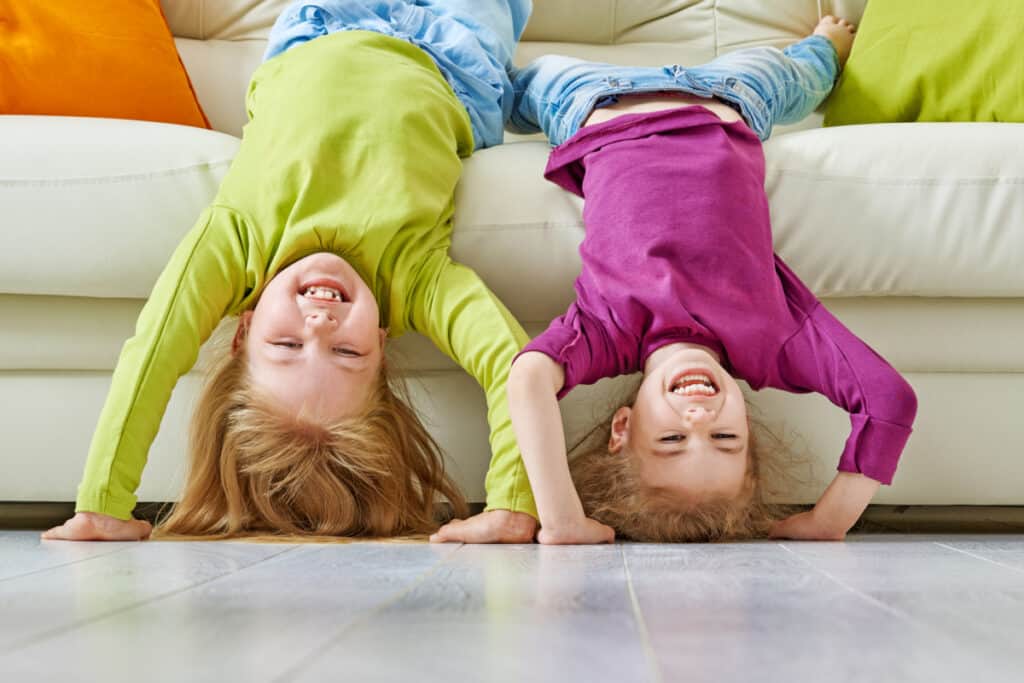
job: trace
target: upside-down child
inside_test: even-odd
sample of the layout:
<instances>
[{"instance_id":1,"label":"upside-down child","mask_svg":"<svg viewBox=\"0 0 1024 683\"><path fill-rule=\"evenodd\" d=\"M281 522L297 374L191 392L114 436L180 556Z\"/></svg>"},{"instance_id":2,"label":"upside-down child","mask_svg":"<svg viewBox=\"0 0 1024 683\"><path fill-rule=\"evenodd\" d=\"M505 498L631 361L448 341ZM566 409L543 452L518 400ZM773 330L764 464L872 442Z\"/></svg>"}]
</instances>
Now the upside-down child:
<instances>
[{"instance_id":1,"label":"upside-down child","mask_svg":"<svg viewBox=\"0 0 1024 683\"><path fill-rule=\"evenodd\" d=\"M637 540L708 540L770 535L809 539L843 539L881 484L890 483L916 414L915 393L899 373L829 313L773 250L761 145L776 123L795 122L810 113L828 94L852 44L855 28L847 22L826 16L809 37L785 49L757 48L733 52L700 67L639 68L590 63L562 56L543 56L515 75L516 107L510 122L523 132L542 130L554 146L544 175L585 200L581 272L575 283L576 301L515 359L508 386L511 416L536 499L542 543L610 542L616 533ZM760 467L738 378L755 388L772 387L799 393L818 391L850 414L852 428L834 478L811 511L774 521L762 501ZM568 462L557 401L577 385L640 371L644 376L636 397L613 414L604 447ZM472 537L474 519L450 523L434 536L440 541Z\"/></svg>"},{"instance_id":2,"label":"upside-down child","mask_svg":"<svg viewBox=\"0 0 1024 683\"><path fill-rule=\"evenodd\" d=\"M512 359L527 339L520 326L472 270L448 258L455 190L464 156L499 142L513 101L509 73L512 53L530 12L530 0L379 0L324 0L294 3L276 20L264 61L252 78L247 97L249 118L240 148L215 198L183 240L159 278L120 357L91 446L73 518L43 535L55 539L139 539L149 536L150 524L131 518L141 473L175 382L195 364L200 347L224 316L239 316L235 336L222 352L198 401L191 428L189 468L182 497L161 527L167 533L223 537L248 532L338 535L395 535L435 530L434 507L445 497L460 514L465 500L446 472L439 448L405 399L384 358L385 339L410 330L421 332L470 373L486 390L493 457L488 484L491 511L525 521L532 537L534 506L509 421L505 384Z\"/></svg>"}]
</instances>

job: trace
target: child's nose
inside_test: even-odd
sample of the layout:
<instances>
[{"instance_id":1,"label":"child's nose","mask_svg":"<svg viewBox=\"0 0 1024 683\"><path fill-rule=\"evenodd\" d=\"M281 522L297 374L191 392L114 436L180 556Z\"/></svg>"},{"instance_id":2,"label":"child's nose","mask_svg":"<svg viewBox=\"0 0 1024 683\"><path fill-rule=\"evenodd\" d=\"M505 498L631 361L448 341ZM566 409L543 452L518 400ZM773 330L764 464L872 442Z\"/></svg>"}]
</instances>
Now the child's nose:
<instances>
[{"instance_id":1,"label":"child's nose","mask_svg":"<svg viewBox=\"0 0 1024 683\"><path fill-rule=\"evenodd\" d=\"M315 329L334 326L337 322L333 315L325 311L316 311L309 313L306 317L307 325Z\"/></svg>"},{"instance_id":2,"label":"child's nose","mask_svg":"<svg viewBox=\"0 0 1024 683\"><path fill-rule=\"evenodd\" d=\"M690 406L685 410L685 414L691 423L701 423L713 420L714 414L710 409L700 406Z\"/></svg>"}]
</instances>

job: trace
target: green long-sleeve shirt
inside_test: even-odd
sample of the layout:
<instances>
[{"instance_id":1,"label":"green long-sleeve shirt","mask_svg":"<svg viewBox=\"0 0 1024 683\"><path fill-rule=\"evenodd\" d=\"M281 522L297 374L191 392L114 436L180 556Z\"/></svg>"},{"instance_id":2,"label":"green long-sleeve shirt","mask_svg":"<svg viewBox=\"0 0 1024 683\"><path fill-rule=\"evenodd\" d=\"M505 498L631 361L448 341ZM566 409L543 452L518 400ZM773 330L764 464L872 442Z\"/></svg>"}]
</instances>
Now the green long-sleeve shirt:
<instances>
[{"instance_id":1,"label":"green long-sleeve shirt","mask_svg":"<svg viewBox=\"0 0 1024 683\"><path fill-rule=\"evenodd\" d=\"M264 63L253 76L247 99L249 118L240 148L215 198L172 255L140 315L134 335L124 344L92 442L75 509L129 519L147 455L177 380L195 364L200 347L223 317L252 308L265 285L285 266L314 252L332 252L349 261L373 292L391 337L412 329L422 333L475 378L486 392L492 460L487 480L488 507L537 514L511 426L505 390L511 360L528 339L521 326L472 270L449 259L454 193L461 171L461 159L474 150L469 116L426 53L407 42L370 32L348 31L312 40Z\"/></svg>"}]
</instances>

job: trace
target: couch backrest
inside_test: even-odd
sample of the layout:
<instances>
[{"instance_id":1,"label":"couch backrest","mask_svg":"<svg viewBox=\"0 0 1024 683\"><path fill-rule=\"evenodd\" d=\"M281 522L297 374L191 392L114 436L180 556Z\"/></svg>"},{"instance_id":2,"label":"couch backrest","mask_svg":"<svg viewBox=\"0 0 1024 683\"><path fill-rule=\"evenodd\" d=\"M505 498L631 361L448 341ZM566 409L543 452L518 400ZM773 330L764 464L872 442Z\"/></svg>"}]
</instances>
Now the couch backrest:
<instances>
[{"instance_id":1,"label":"couch backrest","mask_svg":"<svg viewBox=\"0 0 1024 683\"><path fill-rule=\"evenodd\" d=\"M721 53L748 46L761 45L783 46L806 34L821 14L836 14L858 22L868 0L567 0L534 0L534 10L515 61L522 64L540 54L556 52L602 61L647 65L702 63ZM244 93L248 78L259 63L269 31L279 13L293 0L160 0L205 111L216 129L239 136L245 122Z\"/></svg>"}]
</instances>

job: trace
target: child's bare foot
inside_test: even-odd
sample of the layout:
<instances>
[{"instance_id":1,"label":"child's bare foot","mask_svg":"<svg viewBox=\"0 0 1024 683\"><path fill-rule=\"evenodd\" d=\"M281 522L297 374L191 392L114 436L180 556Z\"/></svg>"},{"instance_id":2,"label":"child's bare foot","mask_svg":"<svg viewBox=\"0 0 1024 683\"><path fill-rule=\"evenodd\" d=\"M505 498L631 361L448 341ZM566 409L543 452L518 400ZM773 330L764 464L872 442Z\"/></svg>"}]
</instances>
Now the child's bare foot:
<instances>
[{"instance_id":1,"label":"child's bare foot","mask_svg":"<svg viewBox=\"0 0 1024 683\"><path fill-rule=\"evenodd\" d=\"M831 41L837 52L841 69L845 63L850 52L856 31L856 26L852 23L828 14L822 18L814 30L812 34L824 36Z\"/></svg>"}]
</instances>

